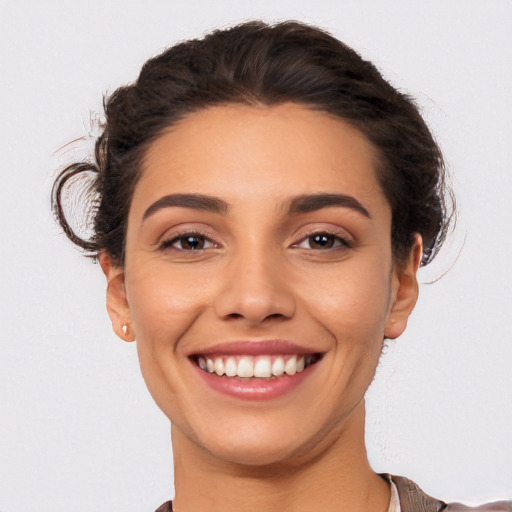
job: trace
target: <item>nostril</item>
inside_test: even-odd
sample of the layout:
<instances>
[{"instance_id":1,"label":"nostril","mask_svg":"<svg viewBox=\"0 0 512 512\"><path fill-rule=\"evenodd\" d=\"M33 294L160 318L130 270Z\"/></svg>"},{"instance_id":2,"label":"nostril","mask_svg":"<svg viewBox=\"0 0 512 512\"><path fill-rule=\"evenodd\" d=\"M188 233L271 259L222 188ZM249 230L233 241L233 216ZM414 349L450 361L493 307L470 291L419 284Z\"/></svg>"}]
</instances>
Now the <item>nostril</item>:
<instances>
[{"instance_id":1,"label":"nostril","mask_svg":"<svg viewBox=\"0 0 512 512\"><path fill-rule=\"evenodd\" d=\"M229 318L234 319L238 319L243 318L243 315L242 315L238 313L232 313L226 316Z\"/></svg>"},{"instance_id":2,"label":"nostril","mask_svg":"<svg viewBox=\"0 0 512 512\"><path fill-rule=\"evenodd\" d=\"M265 316L262 321L266 321L276 319L280 319L285 318L285 315L283 315L279 313L274 313L276 314L270 314ZM226 316L226 318L235 320L236 319L242 319L246 317L242 314L238 313L231 313Z\"/></svg>"},{"instance_id":3,"label":"nostril","mask_svg":"<svg viewBox=\"0 0 512 512\"><path fill-rule=\"evenodd\" d=\"M277 319L284 318L284 315L280 314L281 313L277 313L275 314L271 314L266 317L266 319Z\"/></svg>"},{"instance_id":4,"label":"nostril","mask_svg":"<svg viewBox=\"0 0 512 512\"><path fill-rule=\"evenodd\" d=\"M285 286L275 286L271 287L268 283L262 282L238 280L221 291L214 300L214 309L219 318L231 321L246 321L254 325L267 321L275 322L293 317L295 312L295 298Z\"/></svg>"}]
</instances>

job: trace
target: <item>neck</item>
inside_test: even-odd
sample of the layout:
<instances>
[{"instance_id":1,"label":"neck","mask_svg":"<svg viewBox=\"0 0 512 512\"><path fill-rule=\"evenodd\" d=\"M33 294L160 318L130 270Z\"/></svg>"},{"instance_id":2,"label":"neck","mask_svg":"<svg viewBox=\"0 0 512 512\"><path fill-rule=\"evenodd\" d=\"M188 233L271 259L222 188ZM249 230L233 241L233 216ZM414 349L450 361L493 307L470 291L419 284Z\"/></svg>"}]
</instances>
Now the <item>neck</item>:
<instances>
[{"instance_id":1,"label":"neck","mask_svg":"<svg viewBox=\"0 0 512 512\"><path fill-rule=\"evenodd\" d=\"M208 512L237 512L244 510L295 512L304 512L314 510L327 510L339 512L387 512L390 496L388 484L372 470L369 464L364 443L364 403L354 410L341 432L330 432L324 439L321 446L317 446L306 454L288 461L262 466L241 465L219 459L194 443L178 427L172 426L175 485L176 493L172 508L177 512L203 511Z\"/></svg>"}]
</instances>

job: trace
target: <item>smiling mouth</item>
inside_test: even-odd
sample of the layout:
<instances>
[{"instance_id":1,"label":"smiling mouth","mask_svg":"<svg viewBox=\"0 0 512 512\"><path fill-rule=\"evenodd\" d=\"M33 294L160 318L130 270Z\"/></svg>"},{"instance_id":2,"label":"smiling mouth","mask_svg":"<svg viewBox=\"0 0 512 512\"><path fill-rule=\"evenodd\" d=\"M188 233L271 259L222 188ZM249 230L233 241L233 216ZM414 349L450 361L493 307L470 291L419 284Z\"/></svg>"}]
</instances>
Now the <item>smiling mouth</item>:
<instances>
[{"instance_id":1,"label":"smiling mouth","mask_svg":"<svg viewBox=\"0 0 512 512\"><path fill-rule=\"evenodd\" d=\"M239 379L275 379L286 375L291 376L302 372L307 368L318 362L322 356L321 352L314 354L280 355L260 355L256 356L248 355L223 355L205 354L192 356L191 360L204 371L211 374L215 374L220 377Z\"/></svg>"}]
</instances>

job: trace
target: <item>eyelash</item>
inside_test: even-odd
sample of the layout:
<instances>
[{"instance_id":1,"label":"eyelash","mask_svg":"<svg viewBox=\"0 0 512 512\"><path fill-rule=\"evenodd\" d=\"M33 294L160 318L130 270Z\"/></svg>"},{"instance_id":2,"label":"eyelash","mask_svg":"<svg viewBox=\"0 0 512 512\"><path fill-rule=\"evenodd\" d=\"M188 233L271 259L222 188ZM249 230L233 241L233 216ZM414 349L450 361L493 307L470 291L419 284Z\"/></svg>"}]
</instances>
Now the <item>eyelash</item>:
<instances>
[{"instance_id":1,"label":"eyelash","mask_svg":"<svg viewBox=\"0 0 512 512\"><path fill-rule=\"evenodd\" d=\"M173 247L173 245L181 240L182 242L188 239L194 238L198 240L202 240L203 244L207 243L211 244L215 248L219 247L209 236L203 233L196 231L190 231L176 234L170 238L162 241L158 248L162 250L173 249L178 251L189 252L197 252L212 248L211 247L192 248L189 249Z\"/></svg>"},{"instance_id":2,"label":"eyelash","mask_svg":"<svg viewBox=\"0 0 512 512\"><path fill-rule=\"evenodd\" d=\"M310 233L297 242L292 245L293 248L304 248L308 250L316 250L320 251L342 249L347 249L353 247L353 243L345 238L334 233L327 231L317 231ZM311 239L315 237L324 237L331 241L333 245L330 247L315 248L311 247L307 248L303 247L300 247L301 244L308 241L311 243Z\"/></svg>"},{"instance_id":3,"label":"eyelash","mask_svg":"<svg viewBox=\"0 0 512 512\"><path fill-rule=\"evenodd\" d=\"M159 249L163 250L170 249L187 252L197 252L221 246L210 239L208 235L197 231L190 231L176 234L170 238L161 242ZM316 231L307 235L291 246L293 248L301 248L309 250L316 250L320 251L341 249L345 249L353 247L353 243L345 238L328 231ZM333 246L316 248L310 247L300 247L302 243L312 240L315 237L326 237L327 243L331 242ZM181 248L173 247L173 245L180 241L183 243L187 238L202 241L203 247L197 248L190 248L186 249L182 247ZM204 247L204 244L211 244L211 247Z\"/></svg>"}]
</instances>

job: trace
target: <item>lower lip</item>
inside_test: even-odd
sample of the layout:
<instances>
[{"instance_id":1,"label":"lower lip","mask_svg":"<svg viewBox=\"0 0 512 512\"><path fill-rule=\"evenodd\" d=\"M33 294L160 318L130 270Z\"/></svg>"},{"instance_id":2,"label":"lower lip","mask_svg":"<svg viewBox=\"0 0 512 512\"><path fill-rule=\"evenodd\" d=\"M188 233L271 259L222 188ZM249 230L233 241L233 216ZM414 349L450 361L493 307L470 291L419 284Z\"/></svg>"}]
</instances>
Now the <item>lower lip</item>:
<instances>
[{"instance_id":1,"label":"lower lip","mask_svg":"<svg viewBox=\"0 0 512 512\"><path fill-rule=\"evenodd\" d=\"M266 400L279 397L292 391L311 375L318 362L291 376L287 375L271 379L257 378L249 380L244 380L234 377L219 376L214 373L210 373L203 370L193 362L191 362L202 380L213 390L236 398L247 400Z\"/></svg>"}]
</instances>

